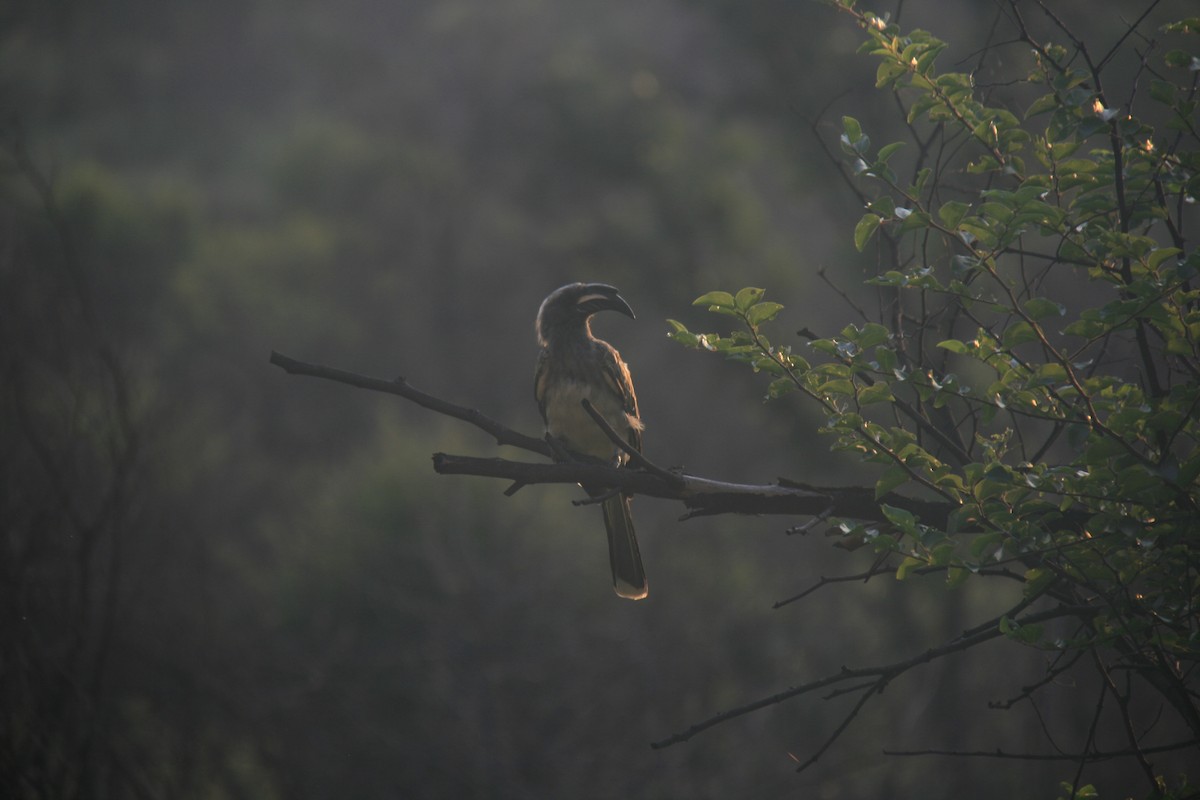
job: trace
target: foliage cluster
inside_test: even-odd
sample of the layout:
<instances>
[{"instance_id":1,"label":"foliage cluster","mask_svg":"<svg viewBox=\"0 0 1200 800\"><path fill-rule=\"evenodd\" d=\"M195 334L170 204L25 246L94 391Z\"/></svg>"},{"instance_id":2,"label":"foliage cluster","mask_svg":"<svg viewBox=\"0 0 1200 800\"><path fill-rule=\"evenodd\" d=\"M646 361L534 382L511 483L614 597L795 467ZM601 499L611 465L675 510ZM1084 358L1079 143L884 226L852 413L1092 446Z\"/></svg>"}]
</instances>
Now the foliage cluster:
<instances>
[{"instance_id":1,"label":"foliage cluster","mask_svg":"<svg viewBox=\"0 0 1200 800\"><path fill-rule=\"evenodd\" d=\"M768 376L767 400L798 392L821 409L835 448L880 466L875 488L881 522L829 520L839 534L890 559L897 579L936 571L951 588L998 580L1020 580L1024 595L997 623L1009 640L1048 653L1046 674L1031 681L1026 698L1079 662L1099 676L1099 706L1108 695L1120 706L1127 758L1140 764L1154 793L1167 787L1147 761L1152 744L1195 749L1200 738L1197 690L1200 640L1200 250L1186 238L1200 191L1200 134L1197 117L1200 18L1185 19L1138 40L1140 61L1129 97L1119 99L1105 86L1105 68L1117 49L1097 58L1063 25L1065 45L1040 41L1026 27L1020 3L1007 3L1007 15L1033 60L1003 102L971 72L938 71L936 60L948 45L924 30L908 31L845 0L837 5L867 32L861 51L878 58L877 88L894 93L913 137L876 147L855 118L843 117L840 140L847 176L867 207L852 236L860 252L876 242L878 269L866 282L878 292L880 312L829 336L807 335L807 350L768 339L767 328L783 309L757 288L706 293L694 302L738 323L729 333L696 333L674 320L670 336L686 346L713 351ZM927 521L887 503L900 490L944 503L945 519ZM1180 740L1156 739L1144 713L1159 703L1171 708ZM1053 611L1050 623L1021 624L1020 613L1039 605ZM1078 749L1078 761L1100 760L1093 729ZM1078 774L1069 792L1083 797ZM902 168L899 154L917 150Z\"/></svg>"}]
</instances>

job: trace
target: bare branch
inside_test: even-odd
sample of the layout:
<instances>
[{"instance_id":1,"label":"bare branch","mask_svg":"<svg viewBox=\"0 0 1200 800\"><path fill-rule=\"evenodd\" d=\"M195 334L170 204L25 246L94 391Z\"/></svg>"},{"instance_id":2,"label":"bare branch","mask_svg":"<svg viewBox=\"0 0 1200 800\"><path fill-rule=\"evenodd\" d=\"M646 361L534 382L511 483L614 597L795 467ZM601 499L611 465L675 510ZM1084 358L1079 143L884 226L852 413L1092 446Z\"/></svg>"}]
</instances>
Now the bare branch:
<instances>
[{"instance_id":1,"label":"bare branch","mask_svg":"<svg viewBox=\"0 0 1200 800\"><path fill-rule=\"evenodd\" d=\"M401 396L427 409L470 423L494 437L498 444L514 446L549 457L553 454L549 446L543 439L527 436L507 427L476 410L457 405L415 389L402 377L389 381L362 375L331 367L299 361L272 350L269 363L280 366L286 373L322 378L370 390Z\"/></svg>"},{"instance_id":2,"label":"bare branch","mask_svg":"<svg viewBox=\"0 0 1200 800\"><path fill-rule=\"evenodd\" d=\"M904 660L881 666L852 669L843 667L841 671L734 708L694 724L687 729L653 743L652 748L659 749L689 740L696 735L719 724L787 700L847 681L874 678L884 685L914 667L934 661L951 654L961 652L1004 635L999 628L1001 616L1013 618L1028 604L1023 601L1003 615L995 617L967 631L961 636L935 648L930 649ZM1020 625L1034 624L1052 619L1074 616L1094 616L1098 609L1087 606L1059 606L1044 611L1032 613L1013 621Z\"/></svg>"},{"instance_id":3,"label":"bare branch","mask_svg":"<svg viewBox=\"0 0 1200 800\"><path fill-rule=\"evenodd\" d=\"M1118 704L1123 725L1136 760L1152 788L1156 785L1154 770L1147 760L1145 752L1139 745L1139 736L1136 732L1129 707L1129 694L1122 694L1112 677L1107 665L1102 661L1098 653L1094 649L1091 653L1093 662L1105 685ZM1126 678L1128 686L1129 678L1127 674Z\"/></svg>"},{"instance_id":4,"label":"bare branch","mask_svg":"<svg viewBox=\"0 0 1200 800\"><path fill-rule=\"evenodd\" d=\"M522 484L551 483L583 484L619 488L624 492L680 501L691 511L689 515L733 513L810 515L819 513L830 505L832 498L827 495L777 484L740 484L717 481L681 473L671 473L669 479L656 473L589 462L544 463L520 462L497 458L485 458L438 453L433 456L434 470L442 475L468 475L508 479ZM861 513L871 514L870 507L857 509Z\"/></svg>"},{"instance_id":5,"label":"bare branch","mask_svg":"<svg viewBox=\"0 0 1200 800\"><path fill-rule=\"evenodd\" d=\"M1085 650L1078 650L1068 659L1064 659L1066 651L1061 652L1053 665L1049 667L1045 675L1037 681L1027 686L1023 686L1018 694L1006 700L990 701L987 707L998 710L1008 710L1022 700L1032 700L1033 694L1043 687L1050 684L1062 674L1070 670L1080 659L1084 654ZM1066 663L1059 663L1060 659Z\"/></svg>"},{"instance_id":6,"label":"bare branch","mask_svg":"<svg viewBox=\"0 0 1200 800\"><path fill-rule=\"evenodd\" d=\"M879 563L867 570L859 573L832 577L820 576L817 581L799 593L773 603L772 608L777 609L802 599L828 585L836 583L867 581L874 576L890 572L892 568Z\"/></svg>"},{"instance_id":7,"label":"bare branch","mask_svg":"<svg viewBox=\"0 0 1200 800\"><path fill-rule=\"evenodd\" d=\"M1141 747L1136 750L1106 751L1092 751L1080 753L1055 754L1011 753L998 749L991 751L966 751L931 749L907 751L883 749L883 754L891 756L935 756L976 757L1033 761L1084 761L1091 763L1119 758L1125 758L1139 754L1143 755L1170 752L1196 747L1197 743L1195 739L1150 747Z\"/></svg>"},{"instance_id":8,"label":"bare branch","mask_svg":"<svg viewBox=\"0 0 1200 800\"><path fill-rule=\"evenodd\" d=\"M802 599L824 587L833 584L851 582L865 582L878 575L893 572L894 568L880 561L869 569L858 573L831 577L820 576L818 580L799 593L773 603L772 608L777 609ZM998 569L980 568L976 574L1006 578L1024 583L1024 577L1008 569ZM949 568L944 565L928 565L911 570L911 574L922 575L945 571Z\"/></svg>"},{"instance_id":9,"label":"bare branch","mask_svg":"<svg viewBox=\"0 0 1200 800\"><path fill-rule=\"evenodd\" d=\"M821 746L805 761L800 764L796 771L801 773L819 760L850 725L873 695L881 693L886 686L888 679L885 675L867 686L858 700L844 718L837 728L829 735Z\"/></svg>"},{"instance_id":10,"label":"bare branch","mask_svg":"<svg viewBox=\"0 0 1200 800\"><path fill-rule=\"evenodd\" d=\"M620 468L586 462L534 463L437 453L433 458L435 472L507 479L513 482L504 492L509 496L524 485L536 483L580 483L618 488L625 492L681 501L689 509L685 517L730 513L812 516L829 515L882 523L887 522L871 487L814 487L782 479L773 484L744 484L724 482L665 470L639 455L636 462L642 469ZM325 379L357 387L400 396L432 411L473 424L496 439L499 444L517 447L553 459L556 455L547 441L522 434L475 410L449 402L412 387L404 378L385 380L317 364L300 361L273 351L269 361L289 373ZM891 506L911 512L930 525L943 526L954 507L948 503L929 501L888 494L882 500Z\"/></svg>"}]
</instances>

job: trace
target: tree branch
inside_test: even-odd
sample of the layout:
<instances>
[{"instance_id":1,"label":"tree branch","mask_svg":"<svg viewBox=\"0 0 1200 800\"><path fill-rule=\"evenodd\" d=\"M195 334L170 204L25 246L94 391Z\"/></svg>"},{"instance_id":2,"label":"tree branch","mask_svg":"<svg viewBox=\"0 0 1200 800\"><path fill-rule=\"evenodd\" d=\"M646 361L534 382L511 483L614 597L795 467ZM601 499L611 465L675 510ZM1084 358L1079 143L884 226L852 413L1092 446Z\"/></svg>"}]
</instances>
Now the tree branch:
<instances>
[{"instance_id":1,"label":"tree branch","mask_svg":"<svg viewBox=\"0 0 1200 800\"><path fill-rule=\"evenodd\" d=\"M677 473L673 473L658 466L645 457L642 453L620 437L608 422L586 397L581 402L583 408L596 423L611 441L630 457L630 463L660 477L669 483L678 487L682 486L683 482Z\"/></svg>"},{"instance_id":2,"label":"tree branch","mask_svg":"<svg viewBox=\"0 0 1200 800\"><path fill-rule=\"evenodd\" d=\"M652 748L659 749L689 740L696 735L719 724L792 698L847 681L868 678L878 679L867 687L867 695L878 692L875 684L884 685L916 666L934 661L948 655L970 649L989 640L1004 636L999 627L1001 617L997 616L965 632L960 636L938 647L930 649L909 658L887 665L854 669L843 667L841 671L734 708L697 723L684 730L653 743ZM1014 621L1019 625L1026 625L1069 616L1093 616L1098 610L1088 606L1058 606L1044 611L1032 613ZM1028 603L1023 601L1003 615L1013 619ZM855 717L860 709L857 705L849 718ZM840 727L834 735L839 735L845 728Z\"/></svg>"},{"instance_id":3,"label":"tree branch","mask_svg":"<svg viewBox=\"0 0 1200 800\"><path fill-rule=\"evenodd\" d=\"M782 479L772 484L744 484L724 482L662 469L640 456L634 461L641 469L582 462L537 463L436 453L433 457L434 471L446 475L470 475L513 480L513 487L539 483L580 483L617 488L629 493L680 501L689 509L684 518L725 513L799 515L803 516L832 515L871 522L887 523L872 487L818 487ZM469 423L489 434L498 444L512 446L553 459L555 454L546 440L522 434L479 412L447 401L414 388L402 377L386 380L294 359L272 350L269 361L290 374L320 378L405 398L424 408ZM953 508L950 504L889 494L880 499L891 506L911 512L930 525L944 526Z\"/></svg>"},{"instance_id":4,"label":"tree branch","mask_svg":"<svg viewBox=\"0 0 1200 800\"><path fill-rule=\"evenodd\" d=\"M891 756L934 756L977 757L1031 761L1084 761L1090 763L1133 756L1171 752L1195 747L1197 742L1193 739L1168 744L1127 750L1111 751L1089 751L1081 753L1049 754L1025 753L1011 753L998 749L991 751L967 751L934 749L903 751L883 749L883 754Z\"/></svg>"},{"instance_id":5,"label":"tree branch","mask_svg":"<svg viewBox=\"0 0 1200 800\"><path fill-rule=\"evenodd\" d=\"M432 458L435 472L445 475L468 475L506 479L525 484L552 483L583 484L618 488L627 493L681 501L689 510L688 516L729 513L807 515L820 513L834 501L829 495L775 484L752 485L722 482L680 473L672 473L670 478L656 473L589 462L536 463L436 453ZM857 509L859 516L870 509Z\"/></svg>"},{"instance_id":6,"label":"tree branch","mask_svg":"<svg viewBox=\"0 0 1200 800\"><path fill-rule=\"evenodd\" d=\"M831 577L820 576L817 581L799 593L773 603L772 608L777 609L802 599L826 586L833 584L860 581L865 583L875 576L895 572L895 567L881 562L862 572ZM1010 570L1001 568L997 569L980 568L976 574L1006 578L1024 583L1024 577ZM921 575L948 570L946 565L928 565L911 570L911 574Z\"/></svg>"},{"instance_id":7,"label":"tree branch","mask_svg":"<svg viewBox=\"0 0 1200 800\"><path fill-rule=\"evenodd\" d=\"M527 436L507 427L476 410L457 405L415 389L401 376L391 381L366 376L335 368L299 361L272 350L269 361L291 374L321 378L375 391L401 396L425 408L472 424L494 437L498 444L514 446L552 458L552 452L549 446L543 439Z\"/></svg>"}]
</instances>

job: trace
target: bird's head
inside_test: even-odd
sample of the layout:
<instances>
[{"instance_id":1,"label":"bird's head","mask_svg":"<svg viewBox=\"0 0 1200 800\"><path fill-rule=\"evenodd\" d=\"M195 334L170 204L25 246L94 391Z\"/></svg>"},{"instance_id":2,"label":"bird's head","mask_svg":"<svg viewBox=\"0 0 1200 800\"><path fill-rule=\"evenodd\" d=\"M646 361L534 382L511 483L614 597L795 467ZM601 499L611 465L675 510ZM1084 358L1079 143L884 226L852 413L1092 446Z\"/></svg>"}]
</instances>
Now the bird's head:
<instances>
[{"instance_id":1,"label":"bird's head","mask_svg":"<svg viewBox=\"0 0 1200 800\"><path fill-rule=\"evenodd\" d=\"M634 312L613 286L597 283L573 283L559 288L546 297L539 310L536 323L538 342L544 346L559 332L576 329L586 331L590 317L598 311L607 310L616 311L634 319Z\"/></svg>"}]
</instances>

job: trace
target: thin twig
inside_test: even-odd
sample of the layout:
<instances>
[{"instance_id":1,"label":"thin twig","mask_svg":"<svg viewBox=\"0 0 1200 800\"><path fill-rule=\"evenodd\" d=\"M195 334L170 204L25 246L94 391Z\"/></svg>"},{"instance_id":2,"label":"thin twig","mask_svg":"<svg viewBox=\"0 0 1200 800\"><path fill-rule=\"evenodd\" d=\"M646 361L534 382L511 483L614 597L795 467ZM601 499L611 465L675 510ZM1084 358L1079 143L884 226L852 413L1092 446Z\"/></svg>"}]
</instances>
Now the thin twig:
<instances>
[{"instance_id":1,"label":"thin twig","mask_svg":"<svg viewBox=\"0 0 1200 800\"><path fill-rule=\"evenodd\" d=\"M540 463L436 453L432 457L435 471L444 475L465 475L507 479L519 484L582 484L595 487L610 487L624 492L680 501L697 515L735 513L807 515L820 513L832 503L859 516L883 516L877 508L855 506L851 495L841 502L827 495L774 484L738 484L718 481L685 474L670 474L670 480L654 473L588 461Z\"/></svg>"},{"instance_id":2,"label":"thin twig","mask_svg":"<svg viewBox=\"0 0 1200 800\"><path fill-rule=\"evenodd\" d=\"M549 457L553 456L549 446L543 439L527 436L507 427L476 410L454 404L414 388L402 377L389 381L334 368L300 361L273 351L270 355L270 363L280 367L287 373L328 379L366 389L401 396L427 409L470 423L494 437L498 444L514 446Z\"/></svg>"},{"instance_id":3,"label":"thin twig","mask_svg":"<svg viewBox=\"0 0 1200 800\"><path fill-rule=\"evenodd\" d=\"M785 599L773 603L772 608L777 609L802 599L828 585L838 583L866 580L877 575L884 574L892 570L881 566L877 566L860 573L831 577L820 576L817 581L801 592Z\"/></svg>"},{"instance_id":4,"label":"thin twig","mask_svg":"<svg viewBox=\"0 0 1200 800\"><path fill-rule=\"evenodd\" d=\"M998 749L991 751L968 751L933 749L904 751L883 749L883 755L909 757L922 756L976 757L1033 761L1084 761L1091 763L1119 758L1126 758L1137 754L1132 750L1110 751L1096 751L1080 753L1054 754L1020 753L1011 753ZM1188 740L1157 746L1138 748L1141 754L1151 754L1171 752L1196 747L1197 743L1193 738Z\"/></svg>"},{"instance_id":5,"label":"thin twig","mask_svg":"<svg viewBox=\"0 0 1200 800\"><path fill-rule=\"evenodd\" d=\"M620 436L587 398L582 398L581 403L584 409L592 418L611 441L628 455L632 464L660 477L664 480L682 487L684 483L678 474L658 466L645 457L641 451L631 445Z\"/></svg>"},{"instance_id":6,"label":"thin twig","mask_svg":"<svg viewBox=\"0 0 1200 800\"><path fill-rule=\"evenodd\" d=\"M880 677L867 688L836 729L828 736L820 747L805 761L800 764L796 771L802 772L812 765L815 764L849 726L872 696L881 692L888 682L888 678Z\"/></svg>"},{"instance_id":7,"label":"thin twig","mask_svg":"<svg viewBox=\"0 0 1200 800\"><path fill-rule=\"evenodd\" d=\"M1139 745L1139 737L1134 727L1129 708L1128 697L1121 694L1107 667L1094 649L1091 653L1093 661L1106 686L1118 704L1124 729L1132 751L1138 764L1149 783L1152 791L1156 788L1156 778L1153 768L1146 759L1146 753Z\"/></svg>"},{"instance_id":8,"label":"thin twig","mask_svg":"<svg viewBox=\"0 0 1200 800\"><path fill-rule=\"evenodd\" d=\"M916 666L934 661L951 654L964 651L990 640L1004 636L999 627L1001 616L1012 618L1027 604L1023 601L1003 615L990 619L973 629L974 633L965 634L935 648L930 649L904 660L881 666L853 669L843 667L841 671L776 693L726 711L694 724L684 730L652 743L652 748L659 749L690 740L696 735L717 725L784 701L847 681L865 678L885 678L888 682ZM1052 609L1033 613L1014 621L1021 625L1037 624L1048 620L1072 616L1095 616L1097 609L1087 606L1058 606Z\"/></svg>"}]
</instances>

